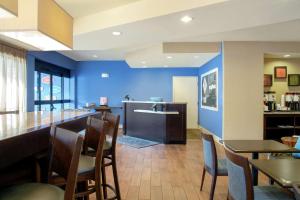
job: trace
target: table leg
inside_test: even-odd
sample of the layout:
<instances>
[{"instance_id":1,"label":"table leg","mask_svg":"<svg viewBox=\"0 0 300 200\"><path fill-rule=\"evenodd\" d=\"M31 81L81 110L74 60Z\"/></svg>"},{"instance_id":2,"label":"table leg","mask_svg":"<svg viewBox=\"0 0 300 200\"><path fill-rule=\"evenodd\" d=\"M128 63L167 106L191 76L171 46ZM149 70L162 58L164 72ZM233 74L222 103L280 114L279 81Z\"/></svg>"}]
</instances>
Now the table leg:
<instances>
[{"instance_id":1,"label":"table leg","mask_svg":"<svg viewBox=\"0 0 300 200\"><path fill-rule=\"evenodd\" d=\"M252 176L253 184L254 186L258 185L258 171L252 164ZM259 158L259 154L257 153L252 153L252 159L257 159Z\"/></svg>"}]
</instances>

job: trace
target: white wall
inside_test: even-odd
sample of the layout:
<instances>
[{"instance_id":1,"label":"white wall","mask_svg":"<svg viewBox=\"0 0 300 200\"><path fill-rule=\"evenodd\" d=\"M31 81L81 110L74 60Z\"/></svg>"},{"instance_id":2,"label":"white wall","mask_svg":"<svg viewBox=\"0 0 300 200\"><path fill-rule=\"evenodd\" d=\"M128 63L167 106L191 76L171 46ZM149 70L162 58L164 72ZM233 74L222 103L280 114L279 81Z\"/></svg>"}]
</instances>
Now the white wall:
<instances>
[{"instance_id":1,"label":"white wall","mask_svg":"<svg viewBox=\"0 0 300 200\"><path fill-rule=\"evenodd\" d=\"M224 104L223 119L223 133L224 139L263 139L263 104L262 100L263 96L264 53L273 53L277 52L284 53L295 53L300 52L300 43L294 42L223 42L224 58L224 73L223 77L224 83L223 87L224 92L223 97Z\"/></svg>"}]
</instances>

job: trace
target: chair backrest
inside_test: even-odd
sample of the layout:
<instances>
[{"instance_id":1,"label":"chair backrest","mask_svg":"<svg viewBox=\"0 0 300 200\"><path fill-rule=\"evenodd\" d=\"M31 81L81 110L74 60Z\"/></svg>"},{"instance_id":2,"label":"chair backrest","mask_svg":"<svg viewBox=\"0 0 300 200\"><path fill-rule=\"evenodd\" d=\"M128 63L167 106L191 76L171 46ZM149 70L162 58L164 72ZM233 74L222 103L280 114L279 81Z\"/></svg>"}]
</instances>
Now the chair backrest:
<instances>
[{"instance_id":1,"label":"chair backrest","mask_svg":"<svg viewBox=\"0 0 300 200\"><path fill-rule=\"evenodd\" d=\"M248 159L232 152L225 147L225 152L227 159L227 167L229 180L228 183L229 200L254 200L254 196L253 187L250 168L249 165Z\"/></svg>"},{"instance_id":2,"label":"chair backrest","mask_svg":"<svg viewBox=\"0 0 300 200\"><path fill-rule=\"evenodd\" d=\"M209 173L216 174L218 169L217 156L216 149L214 141L213 136L209 134L203 133L202 136L203 148L204 166Z\"/></svg>"},{"instance_id":3,"label":"chair backrest","mask_svg":"<svg viewBox=\"0 0 300 200\"><path fill-rule=\"evenodd\" d=\"M114 151L115 147L118 134L119 125L120 119L120 115L113 115L112 113L106 112L105 111L103 118L104 120L108 122L108 127L107 136L108 134L111 138L112 142L112 148Z\"/></svg>"},{"instance_id":4,"label":"chair backrest","mask_svg":"<svg viewBox=\"0 0 300 200\"><path fill-rule=\"evenodd\" d=\"M77 177L77 173L78 167L81 148L83 143L83 139L81 136L74 132L67 130L55 126L51 126L51 144L50 167L48 176L51 177L53 171L65 178L67 184L65 188L65 195L64 200L73 200L75 191Z\"/></svg>"},{"instance_id":5,"label":"chair backrest","mask_svg":"<svg viewBox=\"0 0 300 200\"><path fill-rule=\"evenodd\" d=\"M298 143L296 143L294 148L299 149L300 149L300 137L298 137L297 142ZM300 158L300 153L293 153L293 155L292 153L293 157L298 158Z\"/></svg>"},{"instance_id":6,"label":"chair backrest","mask_svg":"<svg viewBox=\"0 0 300 200\"><path fill-rule=\"evenodd\" d=\"M104 115L103 114L102 112L96 112L92 115L90 116L98 119L103 120Z\"/></svg>"}]
</instances>

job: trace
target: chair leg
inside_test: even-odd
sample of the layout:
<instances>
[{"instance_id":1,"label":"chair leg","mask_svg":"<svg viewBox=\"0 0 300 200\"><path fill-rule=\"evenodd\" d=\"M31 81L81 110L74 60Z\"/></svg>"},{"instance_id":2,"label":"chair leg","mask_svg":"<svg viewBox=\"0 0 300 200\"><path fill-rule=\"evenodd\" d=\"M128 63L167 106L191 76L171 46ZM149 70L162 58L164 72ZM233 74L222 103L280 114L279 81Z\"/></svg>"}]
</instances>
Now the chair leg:
<instances>
[{"instance_id":1,"label":"chair leg","mask_svg":"<svg viewBox=\"0 0 300 200\"><path fill-rule=\"evenodd\" d=\"M96 200L103 200L104 199L103 196L101 186L101 180L97 179L95 181L95 185L96 189L95 187L96 191Z\"/></svg>"},{"instance_id":2,"label":"chair leg","mask_svg":"<svg viewBox=\"0 0 300 200\"><path fill-rule=\"evenodd\" d=\"M121 196L119 184L118 178L117 167L115 156L116 155L112 155L112 165L113 175L115 188L116 192L117 200L121 200Z\"/></svg>"},{"instance_id":3,"label":"chair leg","mask_svg":"<svg viewBox=\"0 0 300 200\"><path fill-rule=\"evenodd\" d=\"M210 200L213 200L214 198L214 194L217 178L217 176L215 175L213 176L212 177L211 189L210 194Z\"/></svg>"},{"instance_id":4,"label":"chair leg","mask_svg":"<svg viewBox=\"0 0 300 200\"><path fill-rule=\"evenodd\" d=\"M102 175L103 192L104 199L107 199L107 192L106 183L107 185L106 179L106 175L104 163L105 163L104 158L102 160L102 165L101 169Z\"/></svg>"},{"instance_id":5,"label":"chair leg","mask_svg":"<svg viewBox=\"0 0 300 200\"><path fill-rule=\"evenodd\" d=\"M201 184L200 191L202 191L203 186L205 178L206 171L204 166L203 169L202 175Z\"/></svg>"}]
</instances>

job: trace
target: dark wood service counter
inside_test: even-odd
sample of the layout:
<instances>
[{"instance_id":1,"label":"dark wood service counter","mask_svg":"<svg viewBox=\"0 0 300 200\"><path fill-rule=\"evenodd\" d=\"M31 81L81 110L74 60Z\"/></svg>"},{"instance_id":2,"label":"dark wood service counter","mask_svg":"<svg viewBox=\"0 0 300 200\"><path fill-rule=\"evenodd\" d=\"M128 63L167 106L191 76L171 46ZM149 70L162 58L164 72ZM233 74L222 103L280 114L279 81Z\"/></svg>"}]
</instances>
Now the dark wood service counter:
<instances>
[{"instance_id":1,"label":"dark wood service counter","mask_svg":"<svg viewBox=\"0 0 300 200\"><path fill-rule=\"evenodd\" d=\"M149 140L167 144L175 143L182 144L186 144L186 103L174 103L162 102L140 101L123 101L124 105L124 134L129 136L136 137ZM158 108L155 112L152 107L154 105L158 105Z\"/></svg>"}]
</instances>

